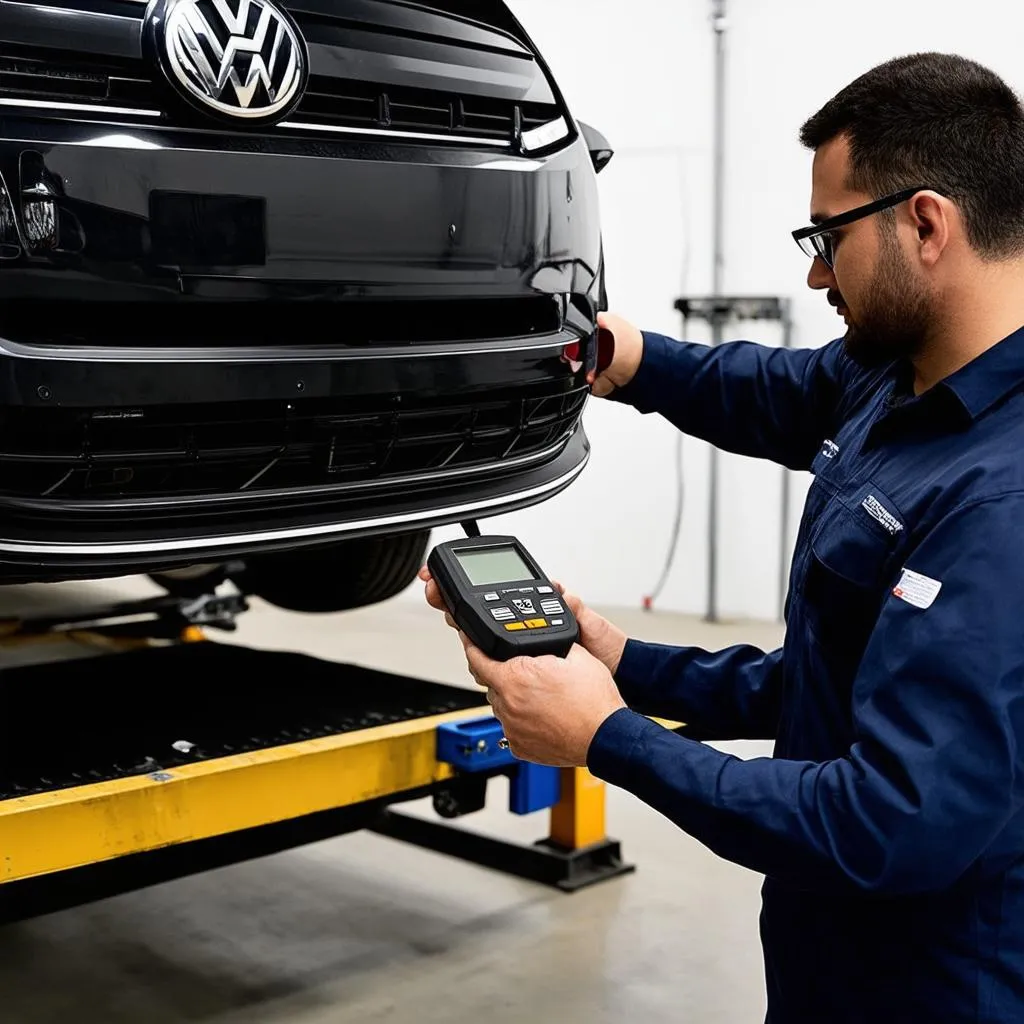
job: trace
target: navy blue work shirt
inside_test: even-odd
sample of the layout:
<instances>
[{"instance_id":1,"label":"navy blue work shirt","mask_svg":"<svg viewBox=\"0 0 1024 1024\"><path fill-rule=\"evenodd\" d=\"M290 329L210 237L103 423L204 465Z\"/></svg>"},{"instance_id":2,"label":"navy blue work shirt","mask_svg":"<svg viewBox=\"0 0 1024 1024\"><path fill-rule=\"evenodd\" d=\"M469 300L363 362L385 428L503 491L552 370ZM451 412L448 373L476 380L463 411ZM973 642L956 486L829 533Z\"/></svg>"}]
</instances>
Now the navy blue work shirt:
<instances>
[{"instance_id":1,"label":"navy blue work shirt","mask_svg":"<svg viewBox=\"0 0 1024 1024\"><path fill-rule=\"evenodd\" d=\"M816 350L785 350L736 341L713 349L647 333L641 370L615 397L728 451L766 459L813 474L792 564L784 646L774 653L740 645L718 652L629 641L616 678L629 708L611 715L594 738L587 763L595 776L635 794L722 857L765 875L761 924L770 1024L931 1024L937 1022L1024 1023L1024 328L917 398L901 366L865 371L849 359L840 340ZM775 758L741 760L656 724L648 715L686 723L703 739L768 738L776 740Z\"/></svg>"}]
</instances>

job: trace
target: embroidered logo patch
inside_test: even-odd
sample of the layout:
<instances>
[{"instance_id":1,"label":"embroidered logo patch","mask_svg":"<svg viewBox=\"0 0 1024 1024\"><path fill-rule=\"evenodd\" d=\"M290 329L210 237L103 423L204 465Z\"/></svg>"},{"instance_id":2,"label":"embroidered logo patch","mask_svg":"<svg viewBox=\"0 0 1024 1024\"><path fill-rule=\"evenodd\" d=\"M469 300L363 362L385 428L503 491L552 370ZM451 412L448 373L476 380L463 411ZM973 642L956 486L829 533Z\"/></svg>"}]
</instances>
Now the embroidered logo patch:
<instances>
[{"instance_id":1,"label":"embroidered logo patch","mask_svg":"<svg viewBox=\"0 0 1024 1024\"><path fill-rule=\"evenodd\" d=\"M894 596L917 608L926 609L932 605L942 587L942 582L904 568L899 582L893 590Z\"/></svg>"},{"instance_id":2,"label":"embroidered logo patch","mask_svg":"<svg viewBox=\"0 0 1024 1024\"><path fill-rule=\"evenodd\" d=\"M834 459L839 453L839 447L833 440L825 440L821 454L821 455L827 459Z\"/></svg>"},{"instance_id":3,"label":"embroidered logo patch","mask_svg":"<svg viewBox=\"0 0 1024 1024\"><path fill-rule=\"evenodd\" d=\"M904 525L883 506L874 495L869 494L862 503L862 507L892 535L896 535L904 529Z\"/></svg>"}]
</instances>

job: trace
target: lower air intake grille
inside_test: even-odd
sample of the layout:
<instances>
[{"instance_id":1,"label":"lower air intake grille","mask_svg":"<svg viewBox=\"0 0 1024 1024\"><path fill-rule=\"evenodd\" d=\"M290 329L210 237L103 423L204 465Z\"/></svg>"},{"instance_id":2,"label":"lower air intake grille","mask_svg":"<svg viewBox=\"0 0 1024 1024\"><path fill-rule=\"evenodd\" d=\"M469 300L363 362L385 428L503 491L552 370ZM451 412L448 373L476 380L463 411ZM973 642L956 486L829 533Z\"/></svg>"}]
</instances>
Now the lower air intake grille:
<instances>
[{"instance_id":1,"label":"lower air intake grille","mask_svg":"<svg viewBox=\"0 0 1024 1024\"><path fill-rule=\"evenodd\" d=\"M587 390L549 390L471 401L399 402L383 399L361 402L328 400L106 410L5 410L0 418L0 495L58 500L134 499L202 496L391 481L399 485L403 478L498 466L511 460L540 458L569 437L584 407Z\"/></svg>"}]
</instances>

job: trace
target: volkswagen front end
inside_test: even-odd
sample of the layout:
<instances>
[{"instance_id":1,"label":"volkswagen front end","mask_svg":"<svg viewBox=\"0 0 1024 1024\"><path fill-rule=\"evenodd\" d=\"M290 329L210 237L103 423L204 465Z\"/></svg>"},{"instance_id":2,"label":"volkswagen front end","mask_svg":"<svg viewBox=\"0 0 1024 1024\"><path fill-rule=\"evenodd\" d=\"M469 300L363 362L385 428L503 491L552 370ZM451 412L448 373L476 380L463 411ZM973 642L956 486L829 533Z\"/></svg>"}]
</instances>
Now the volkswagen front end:
<instances>
[{"instance_id":1,"label":"volkswagen front end","mask_svg":"<svg viewBox=\"0 0 1024 1024\"><path fill-rule=\"evenodd\" d=\"M0 2L0 582L152 573L170 588L206 584L241 566L250 588L287 607L327 610L382 600L412 582L432 527L544 502L572 483L587 462L585 368L566 349L591 347L597 311L605 306L596 174L611 154L600 134L574 120L549 70L522 27L500 0L38 0Z\"/></svg>"}]
</instances>

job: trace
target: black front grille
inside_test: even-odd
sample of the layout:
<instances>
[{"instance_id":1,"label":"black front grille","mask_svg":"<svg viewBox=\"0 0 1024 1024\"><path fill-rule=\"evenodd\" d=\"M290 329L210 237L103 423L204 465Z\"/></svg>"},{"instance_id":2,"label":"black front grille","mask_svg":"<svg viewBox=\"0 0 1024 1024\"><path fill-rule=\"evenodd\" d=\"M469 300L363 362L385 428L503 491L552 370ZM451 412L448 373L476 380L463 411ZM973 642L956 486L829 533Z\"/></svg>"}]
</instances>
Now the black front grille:
<instances>
[{"instance_id":1,"label":"black front grille","mask_svg":"<svg viewBox=\"0 0 1024 1024\"><path fill-rule=\"evenodd\" d=\"M142 61L4 44L0 49L0 97L42 101L71 102L90 105L106 105L123 108L154 109L161 103L161 91L154 83Z\"/></svg>"},{"instance_id":2,"label":"black front grille","mask_svg":"<svg viewBox=\"0 0 1024 1024\"><path fill-rule=\"evenodd\" d=\"M410 476L486 468L548 452L570 435L584 406L587 390L551 389L461 401L409 402L396 400L320 400L186 407L77 410L6 409L0 417L0 496L77 500L191 497L391 482L399 484Z\"/></svg>"},{"instance_id":3,"label":"black front grille","mask_svg":"<svg viewBox=\"0 0 1024 1024\"><path fill-rule=\"evenodd\" d=\"M300 105L284 123L303 125L302 129L262 129L275 132L329 133L345 128L409 133L412 139L417 135L468 137L517 145L520 134L559 117L558 106L434 91L412 87L384 85L313 75ZM141 60L119 59L34 47L3 45L0 49L0 98L59 102L160 112L160 123L150 116L148 123L172 124L181 127L198 126L197 118ZM248 135L257 129L245 128Z\"/></svg>"},{"instance_id":4,"label":"black front grille","mask_svg":"<svg viewBox=\"0 0 1024 1024\"><path fill-rule=\"evenodd\" d=\"M480 138L517 144L520 134L558 118L558 108L552 105L517 103L513 101L444 93L410 87L387 87L357 81L312 76L303 100L290 119L315 128L347 127Z\"/></svg>"}]
</instances>

